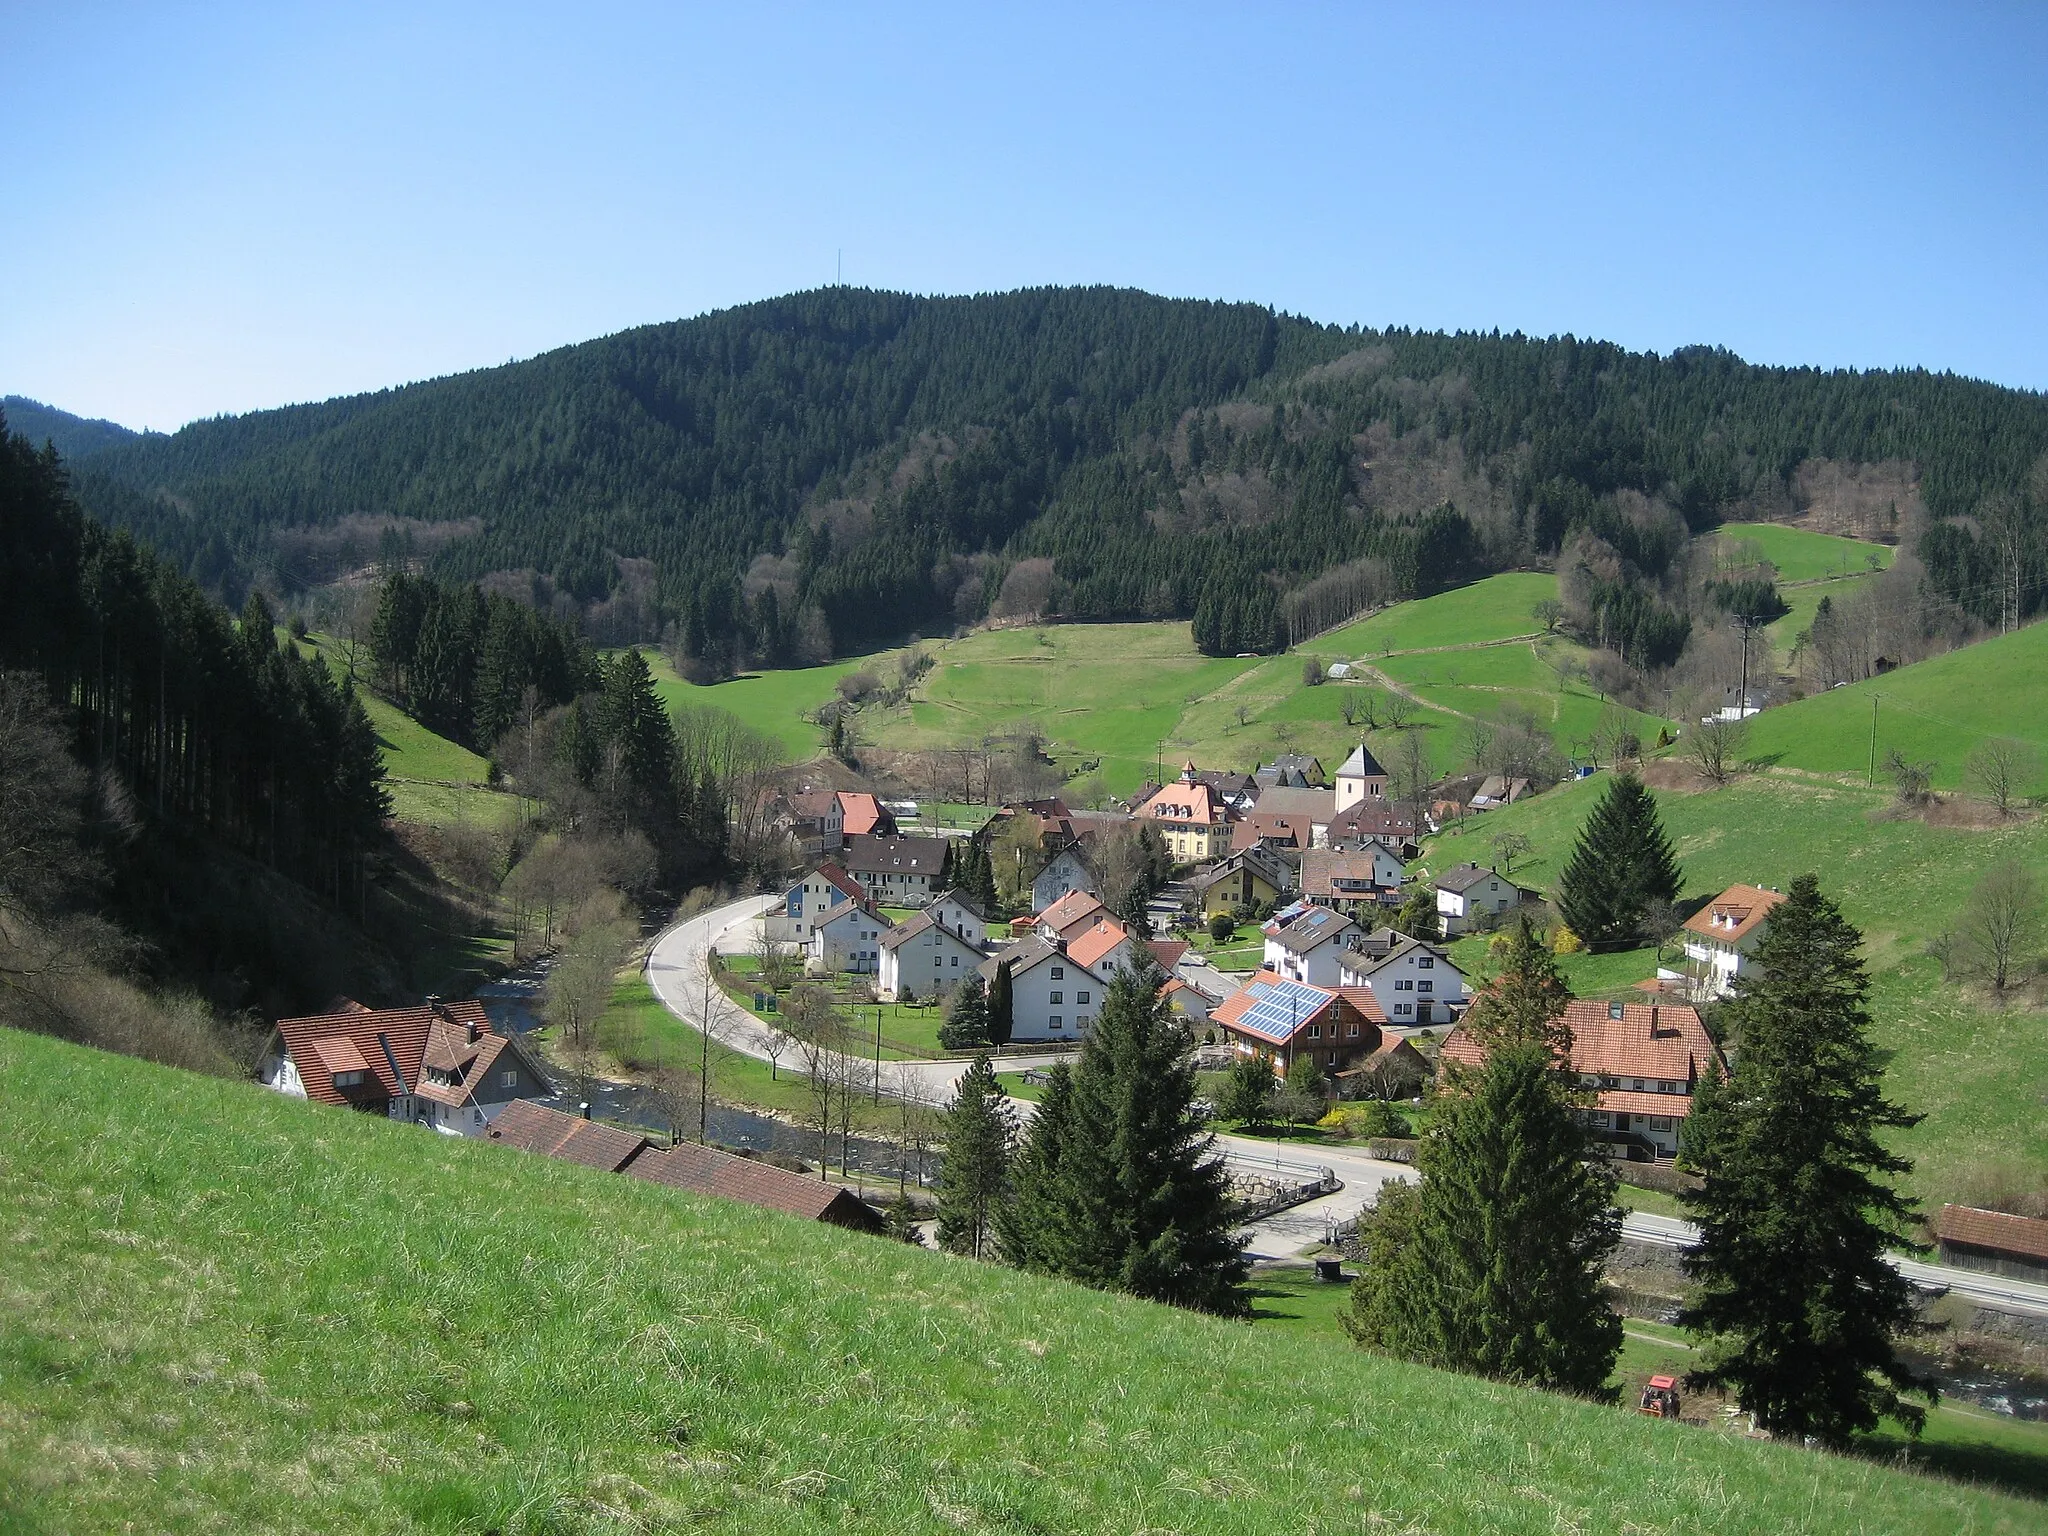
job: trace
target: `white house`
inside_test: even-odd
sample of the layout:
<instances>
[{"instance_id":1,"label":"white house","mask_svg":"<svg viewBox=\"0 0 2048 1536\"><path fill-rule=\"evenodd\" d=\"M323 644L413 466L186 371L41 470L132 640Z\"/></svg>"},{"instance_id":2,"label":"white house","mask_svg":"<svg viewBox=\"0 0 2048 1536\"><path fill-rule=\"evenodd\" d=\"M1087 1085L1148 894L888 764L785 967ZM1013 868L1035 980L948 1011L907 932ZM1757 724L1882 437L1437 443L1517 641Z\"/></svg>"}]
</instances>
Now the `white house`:
<instances>
[{"instance_id":1,"label":"white house","mask_svg":"<svg viewBox=\"0 0 2048 1536\"><path fill-rule=\"evenodd\" d=\"M978 949L982 947L986 939L988 919L977 904L956 888L950 888L931 900L926 910L942 926L955 933Z\"/></svg>"},{"instance_id":2,"label":"white house","mask_svg":"<svg viewBox=\"0 0 2048 1536\"><path fill-rule=\"evenodd\" d=\"M1335 782L1336 793L1334 811L1340 813L1362 802L1383 800L1387 794L1390 776L1362 742L1339 768Z\"/></svg>"},{"instance_id":3,"label":"white house","mask_svg":"<svg viewBox=\"0 0 2048 1536\"><path fill-rule=\"evenodd\" d=\"M1301 853L1300 892L1307 901L1351 914L1372 910L1382 904L1398 903L1405 872L1404 863L1386 843L1371 839L1350 852L1315 849Z\"/></svg>"},{"instance_id":4,"label":"white house","mask_svg":"<svg viewBox=\"0 0 2048 1536\"><path fill-rule=\"evenodd\" d=\"M869 899L878 904L922 907L941 891L949 847L947 838L876 835L849 837L843 857L844 868L860 885Z\"/></svg>"},{"instance_id":5,"label":"white house","mask_svg":"<svg viewBox=\"0 0 2048 1536\"><path fill-rule=\"evenodd\" d=\"M1470 997L1466 979L1444 949L1383 927L1367 934L1356 948L1343 954L1339 977L1340 987L1370 989L1389 1023L1396 1028L1454 1022Z\"/></svg>"},{"instance_id":6,"label":"white house","mask_svg":"<svg viewBox=\"0 0 2048 1536\"><path fill-rule=\"evenodd\" d=\"M447 1134L480 1137L503 1108L516 1099L550 1097L555 1088L522 1042L493 1030L479 1001L469 1000L448 1004L432 999L425 1007L374 1011L354 1002L331 1014L279 1019L258 1064L259 1082L290 1096L421 1124Z\"/></svg>"},{"instance_id":7,"label":"white house","mask_svg":"<svg viewBox=\"0 0 2048 1536\"><path fill-rule=\"evenodd\" d=\"M847 904L860 905L867 899L864 890L837 861L827 860L788 888L780 908L764 916L763 928L769 938L782 942L808 946L812 931L819 922Z\"/></svg>"},{"instance_id":8,"label":"white house","mask_svg":"<svg viewBox=\"0 0 2048 1536\"><path fill-rule=\"evenodd\" d=\"M1452 936L1490 925L1503 913L1512 910L1522 902L1524 892L1509 879L1490 869L1468 863L1454 867L1436 880L1438 911L1446 934Z\"/></svg>"},{"instance_id":9,"label":"white house","mask_svg":"<svg viewBox=\"0 0 2048 1536\"><path fill-rule=\"evenodd\" d=\"M1150 951L1142 946L1123 924L1105 913L1098 913L1092 927L1067 939L1066 950L1070 958L1105 979L1120 971L1134 969L1143 960L1153 959Z\"/></svg>"},{"instance_id":10,"label":"white house","mask_svg":"<svg viewBox=\"0 0 2048 1536\"><path fill-rule=\"evenodd\" d=\"M1099 887L1077 841L1060 850L1034 878L1032 884L1032 907L1034 911L1043 911L1071 892L1080 891L1092 896L1100 896Z\"/></svg>"},{"instance_id":11,"label":"white house","mask_svg":"<svg viewBox=\"0 0 2048 1536\"><path fill-rule=\"evenodd\" d=\"M1284 978L1326 988L1338 987L1344 953L1365 937L1358 925L1342 913L1303 901L1282 910L1262 928L1265 936L1262 967Z\"/></svg>"},{"instance_id":12,"label":"white house","mask_svg":"<svg viewBox=\"0 0 2048 1536\"><path fill-rule=\"evenodd\" d=\"M806 949L806 969L811 975L844 972L873 975L879 972L880 938L894 926L889 919L872 910L867 904L845 903L813 925Z\"/></svg>"},{"instance_id":13,"label":"white house","mask_svg":"<svg viewBox=\"0 0 2048 1536\"><path fill-rule=\"evenodd\" d=\"M1785 899L1782 892L1739 883L1727 889L1683 925L1684 943L1694 989L1702 997L1725 996L1731 992L1736 978L1755 971L1754 953L1772 909Z\"/></svg>"},{"instance_id":14,"label":"white house","mask_svg":"<svg viewBox=\"0 0 2048 1536\"><path fill-rule=\"evenodd\" d=\"M981 965L983 950L940 923L928 909L883 932L879 940L879 992L887 1000L900 1000L907 989L916 999L929 999L949 992Z\"/></svg>"},{"instance_id":15,"label":"white house","mask_svg":"<svg viewBox=\"0 0 2048 1536\"><path fill-rule=\"evenodd\" d=\"M1060 946L1033 934L981 962L980 973L992 986L997 970L1006 961L1010 966L1012 997L1011 1042L1026 1042L1080 1039L1089 1032L1100 1007L1107 980L1076 961Z\"/></svg>"}]
</instances>

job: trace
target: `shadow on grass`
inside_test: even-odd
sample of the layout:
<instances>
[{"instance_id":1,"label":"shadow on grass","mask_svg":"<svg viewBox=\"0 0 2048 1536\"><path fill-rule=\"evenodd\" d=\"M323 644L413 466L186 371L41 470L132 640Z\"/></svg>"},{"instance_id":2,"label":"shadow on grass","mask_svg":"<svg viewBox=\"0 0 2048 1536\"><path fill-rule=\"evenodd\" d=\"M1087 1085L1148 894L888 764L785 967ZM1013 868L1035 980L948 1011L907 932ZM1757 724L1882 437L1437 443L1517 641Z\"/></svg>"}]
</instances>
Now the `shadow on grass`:
<instances>
[{"instance_id":1,"label":"shadow on grass","mask_svg":"<svg viewBox=\"0 0 2048 1536\"><path fill-rule=\"evenodd\" d=\"M1988 1484L2035 1499L2048 1499L2048 1453L2012 1446L1981 1443L1952 1443L1924 1440L1916 1445L1895 1434L1869 1436L1857 1442L1857 1454L1889 1464L1968 1482Z\"/></svg>"}]
</instances>

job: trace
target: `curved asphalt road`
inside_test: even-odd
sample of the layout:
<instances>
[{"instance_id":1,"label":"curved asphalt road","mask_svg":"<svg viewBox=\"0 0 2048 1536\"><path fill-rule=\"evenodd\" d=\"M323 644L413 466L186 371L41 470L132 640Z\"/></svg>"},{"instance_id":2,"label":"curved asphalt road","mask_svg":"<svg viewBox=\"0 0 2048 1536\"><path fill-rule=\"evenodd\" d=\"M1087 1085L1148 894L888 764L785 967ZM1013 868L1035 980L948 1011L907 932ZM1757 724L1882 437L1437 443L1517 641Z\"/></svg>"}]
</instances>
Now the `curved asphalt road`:
<instances>
[{"instance_id":1,"label":"curved asphalt road","mask_svg":"<svg viewBox=\"0 0 2048 1536\"><path fill-rule=\"evenodd\" d=\"M726 954L751 952L756 920L780 899L772 895L744 899L677 924L658 936L645 967L652 990L673 1013L694 1027L708 1008L712 1038L734 1050L767 1061L770 1028L708 981L704 957L714 945ZM1245 1172L1291 1173L1306 1179L1327 1166L1344 1182L1341 1191L1269 1217L1245 1229L1253 1257L1285 1257L1324 1240L1331 1226L1352 1219L1376 1201L1382 1183L1414 1177L1413 1169L1338 1147L1317 1147L1305 1158L1303 1147L1219 1134L1214 1138L1227 1158ZM2003 1311L2048 1317L2048 1285L1920 1261L1895 1253L1890 1260L1909 1279ZM950 1098L968 1063L949 1059L883 1062L883 1088L894 1097L916 1097L936 1105ZM1681 1249L1696 1241L1696 1228L1681 1219L1631 1211L1622 1224L1626 1239ZM1002 1053L1001 1069L1014 1072L1071 1058L1069 1053ZM1033 1106L1013 1099L1020 1119L1028 1118Z\"/></svg>"}]
</instances>

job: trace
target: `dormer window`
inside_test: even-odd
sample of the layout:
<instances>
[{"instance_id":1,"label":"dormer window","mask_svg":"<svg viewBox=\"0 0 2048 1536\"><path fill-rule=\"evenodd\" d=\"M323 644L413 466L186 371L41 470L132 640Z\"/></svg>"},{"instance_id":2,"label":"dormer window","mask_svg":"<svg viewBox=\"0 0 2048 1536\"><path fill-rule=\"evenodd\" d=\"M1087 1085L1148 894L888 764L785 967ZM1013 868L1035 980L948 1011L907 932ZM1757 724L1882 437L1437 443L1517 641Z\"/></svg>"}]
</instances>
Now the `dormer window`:
<instances>
[{"instance_id":1,"label":"dormer window","mask_svg":"<svg viewBox=\"0 0 2048 1536\"><path fill-rule=\"evenodd\" d=\"M365 1074L362 1070L345 1070L334 1073L332 1080L334 1085L338 1088L357 1086L363 1081Z\"/></svg>"}]
</instances>

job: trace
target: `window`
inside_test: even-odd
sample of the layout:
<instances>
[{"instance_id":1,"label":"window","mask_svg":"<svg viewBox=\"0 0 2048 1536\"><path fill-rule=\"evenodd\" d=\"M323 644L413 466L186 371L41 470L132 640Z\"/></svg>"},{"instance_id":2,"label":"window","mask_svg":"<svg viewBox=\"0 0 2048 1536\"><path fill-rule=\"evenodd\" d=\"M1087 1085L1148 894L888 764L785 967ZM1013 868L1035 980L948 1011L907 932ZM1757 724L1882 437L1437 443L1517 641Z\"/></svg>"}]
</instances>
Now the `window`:
<instances>
[{"instance_id":1,"label":"window","mask_svg":"<svg viewBox=\"0 0 2048 1536\"><path fill-rule=\"evenodd\" d=\"M1359 1037L1360 1033L1360 1028L1358 1023L1354 1022L1349 1025L1349 1037L1355 1039Z\"/></svg>"},{"instance_id":2,"label":"window","mask_svg":"<svg viewBox=\"0 0 2048 1536\"><path fill-rule=\"evenodd\" d=\"M1058 1015L1053 1015L1048 1017L1048 1026L1050 1030L1059 1030L1063 1028L1063 1024L1062 1017Z\"/></svg>"},{"instance_id":3,"label":"window","mask_svg":"<svg viewBox=\"0 0 2048 1536\"><path fill-rule=\"evenodd\" d=\"M354 1086L362 1082L365 1073L355 1070L346 1070L334 1073L332 1081L336 1087Z\"/></svg>"},{"instance_id":4,"label":"window","mask_svg":"<svg viewBox=\"0 0 2048 1536\"><path fill-rule=\"evenodd\" d=\"M1320 1025L1311 1023L1308 1027L1307 1032L1308 1038L1317 1039L1321 1038L1321 1030Z\"/></svg>"},{"instance_id":5,"label":"window","mask_svg":"<svg viewBox=\"0 0 2048 1536\"><path fill-rule=\"evenodd\" d=\"M1673 1124L1673 1117L1651 1115L1649 1119L1650 1129L1655 1132L1670 1132Z\"/></svg>"},{"instance_id":6,"label":"window","mask_svg":"<svg viewBox=\"0 0 2048 1536\"><path fill-rule=\"evenodd\" d=\"M1411 991L1415 990L1415 982L1411 979L1396 979L1394 986L1395 991Z\"/></svg>"},{"instance_id":7,"label":"window","mask_svg":"<svg viewBox=\"0 0 2048 1536\"><path fill-rule=\"evenodd\" d=\"M1417 990L1421 992L1428 993L1433 991L1433 982L1429 980L1422 980L1417 985Z\"/></svg>"},{"instance_id":8,"label":"window","mask_svg":"<svg viewBox=\"0 0 2048 1536\"><path fill-rule=\"evenodd\" d=\"M1412 1004L1401 1002L1395 1004L1394 1012L1399 1015L1412 1013Z\"/></svg>"},{"instance_id":9,"label":"window","mask_svg":"<svg viewBox=\"0 0 2048 1536\"><path fill-rule=\"evenodd\" d=\"M513 1088L518 1085L518 1073L516 1069L503 1071L500 1078L501 1087Z\"/></svg>"},{"instance_id":10,"label":"window","mask_svg":"<svg viewBox=\"0 0 2048 1536\"><path fill-rule=\"evenodd\" d=\"M1418 969L1426 970L1433 969L1434 963L1434 959L1429 957L1420 957L1417 962Z\"/></svg>"},{"instance_id":11,"label":"window","mask_svg":"<svg viewBox=\"0 0 2048 1536\"><path fill-rule=\"evenodd\" d=\"M1054 990L1050 993L1049 1002L1056 1005L1063 1003L1063 992L1059 990Z\"/></svg>"},{"instance_id":12,"label":"window","mask_svg":"<svg viewBox=\"0 0 2048 1536\"><path fill-rule=\"evenodd\" d=\"M959 957L956 955L951 958L951 968L958 968L959 962Z\"/></svg>"},{"instance_id":13,"label":"window","mask_svg":"<svg viewBox=\"0 0 2048 1536\"><path fill-rule=\"evenodd\" d=\"M1087 1005L1090 1001L1090 994L1087 990L1077 991L1076 998L1077 1005Z\"/></svg>"},{"instance_id":14,"label":"window","mask_svg":"<svg viewBox=\"0 0 2048 1536\"><path fill-rule=\"evenodd\" d=\"M1064 979L1064 968L1059 966L1053 966L1051 972L1051 979L1056 981Z\"/></svg>"}]
</instances>

